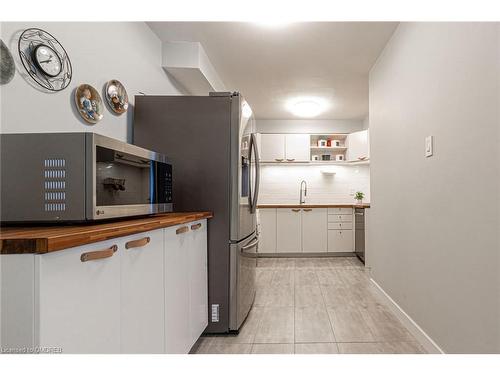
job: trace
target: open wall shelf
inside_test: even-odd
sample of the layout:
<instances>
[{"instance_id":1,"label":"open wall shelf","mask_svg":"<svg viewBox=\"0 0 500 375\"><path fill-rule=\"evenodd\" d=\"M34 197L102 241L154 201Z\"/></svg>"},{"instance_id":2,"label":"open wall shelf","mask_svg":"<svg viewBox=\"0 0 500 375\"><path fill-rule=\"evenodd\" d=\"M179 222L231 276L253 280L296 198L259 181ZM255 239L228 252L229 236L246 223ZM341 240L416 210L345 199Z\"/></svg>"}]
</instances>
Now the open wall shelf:
<instances>
[{"instance_id":1,"label":"open wall shelf","mask_svg":"<svg viewBox=\"0 0 500 375\"><path fill-rule=\"evenodd\" d=\"M331 161L342 162L346 160L346 154L348 149L347 140L348 134L310 134L310 159L312 162L323 161Z\"/></svg>"}]
</instances>

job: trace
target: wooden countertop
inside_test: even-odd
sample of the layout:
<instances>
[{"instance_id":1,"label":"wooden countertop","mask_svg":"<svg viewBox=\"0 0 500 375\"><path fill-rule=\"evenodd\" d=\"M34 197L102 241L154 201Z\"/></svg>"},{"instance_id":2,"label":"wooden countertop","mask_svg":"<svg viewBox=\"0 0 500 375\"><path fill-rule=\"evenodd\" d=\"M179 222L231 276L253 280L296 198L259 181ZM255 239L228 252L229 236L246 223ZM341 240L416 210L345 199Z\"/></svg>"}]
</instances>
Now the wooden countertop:
<instances>
[{"instance_id":1,"label":"wooden countertop","mask_svg":"<svg viewBox=\"0 0 500 375\"><path fill-rule=\"evenodd\" d=\"M262 204L257 206L257 208L370 208L370 203L363 203L361 204Z\"/></svg>"},{"instance_id":2,"label":"wooden countertop","mask_svg":"<svg viewBox=\"0 0 500 375\"><path fill-rule=\"evenodd\" d=\"M203 219L213 218L212 212L187 212L185 213L171 213L154 215L143 218L130 219L96 224L62 225L31 227L0 227L0 254L46 253L65 249L73 247L143 232L177 225Z\"/></svg>"}]
</instances>

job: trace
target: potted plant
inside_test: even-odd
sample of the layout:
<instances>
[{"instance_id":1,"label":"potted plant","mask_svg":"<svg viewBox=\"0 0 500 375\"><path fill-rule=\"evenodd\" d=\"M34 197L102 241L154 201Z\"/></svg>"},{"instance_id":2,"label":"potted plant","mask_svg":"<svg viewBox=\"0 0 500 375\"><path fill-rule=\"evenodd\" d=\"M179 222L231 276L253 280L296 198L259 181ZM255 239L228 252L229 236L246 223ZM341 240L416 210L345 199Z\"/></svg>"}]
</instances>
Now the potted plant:
<instances>
[{"instance_id":1,"label":"potted plant","mask_svg":"<svg viewBox=\"0 0 500 375\"><path fill-rule=\"evenodd\" d=\"M355 199L356 199L358 204L362 204L362 201L364 197L364 193L360 191L359 191L355 193Z\"/></svg>"}]
</instances>

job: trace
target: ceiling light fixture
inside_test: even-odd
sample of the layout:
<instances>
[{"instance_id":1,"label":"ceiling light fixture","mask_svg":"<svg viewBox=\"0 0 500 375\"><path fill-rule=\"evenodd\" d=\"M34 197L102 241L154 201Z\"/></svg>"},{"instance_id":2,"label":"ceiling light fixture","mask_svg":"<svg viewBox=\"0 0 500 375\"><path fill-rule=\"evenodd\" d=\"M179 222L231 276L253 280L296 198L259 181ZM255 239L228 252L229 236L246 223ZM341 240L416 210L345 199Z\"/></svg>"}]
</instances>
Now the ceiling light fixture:
<instances>
[{"instance_id":1,"label":"ceiling light fixture","mask_svg":"<svg viewBox=\"0 0 500 375\"><path fill-rule=\"evenodd\" d=\"M320 98L303 97L301 98L297 98L290 100L287 106L288 110L294 115L298 117L305 117L303 118L315 117L324 112L327 106L325 101Z\"/></svg>"}]
</instances>

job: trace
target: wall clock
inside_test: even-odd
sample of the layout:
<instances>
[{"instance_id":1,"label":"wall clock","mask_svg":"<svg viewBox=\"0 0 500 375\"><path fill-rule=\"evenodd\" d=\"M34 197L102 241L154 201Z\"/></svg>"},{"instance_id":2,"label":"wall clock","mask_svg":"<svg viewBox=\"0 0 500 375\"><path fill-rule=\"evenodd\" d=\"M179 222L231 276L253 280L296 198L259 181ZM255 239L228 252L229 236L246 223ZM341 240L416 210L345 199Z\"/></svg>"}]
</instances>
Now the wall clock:
<instances>
[{"instance_id":1,"label":"wall clock","mask_svg":"<svg viewBox=\"0 0 500 375\"><path fill-rule=\"evenodd\" d=\"M60 91L67 87L71 81L72 75L72 67L71 62L63 46L52 35L45 31L37 28L31 28L23 31L19 39L18 44L19 55L25 69L32 80L45 89L51 91Z\"/></svg>"}]
</instances>

